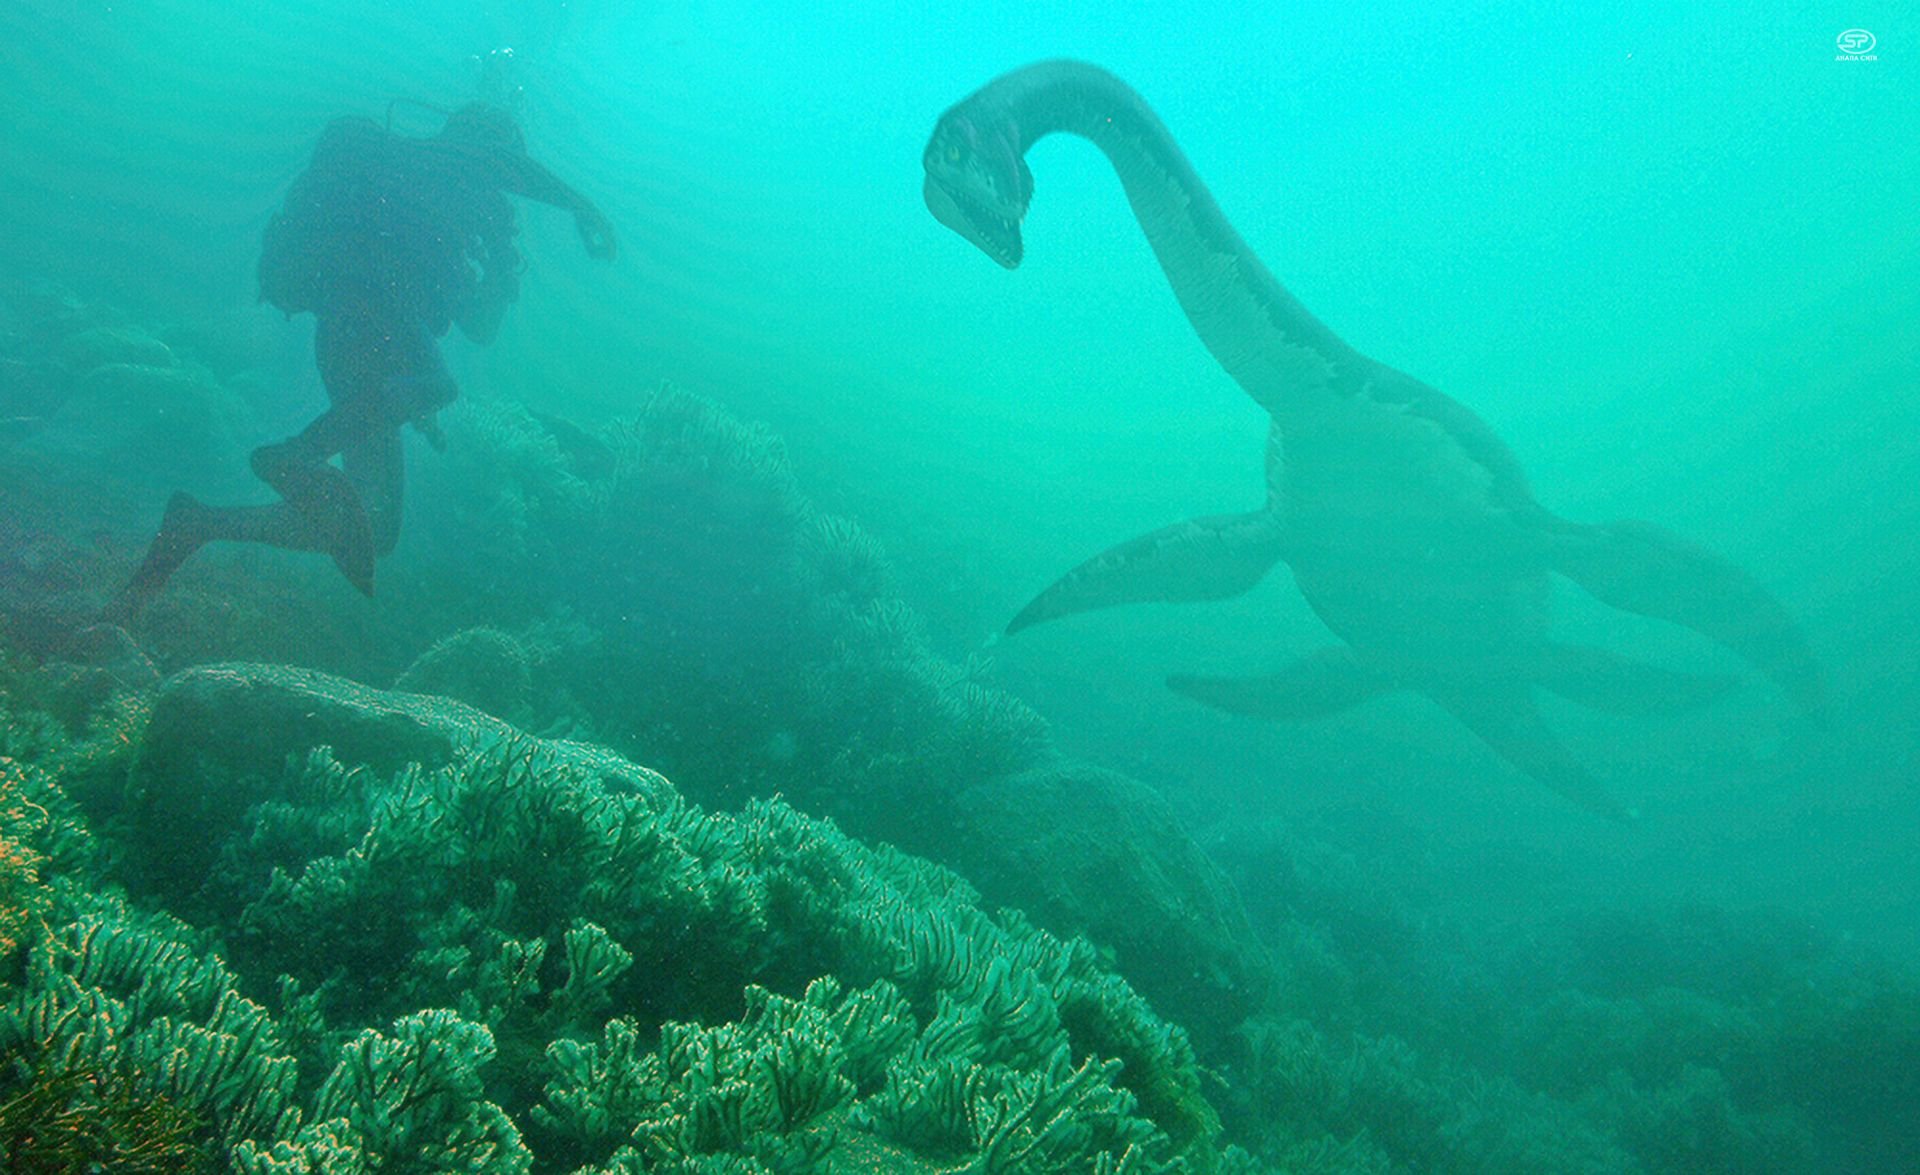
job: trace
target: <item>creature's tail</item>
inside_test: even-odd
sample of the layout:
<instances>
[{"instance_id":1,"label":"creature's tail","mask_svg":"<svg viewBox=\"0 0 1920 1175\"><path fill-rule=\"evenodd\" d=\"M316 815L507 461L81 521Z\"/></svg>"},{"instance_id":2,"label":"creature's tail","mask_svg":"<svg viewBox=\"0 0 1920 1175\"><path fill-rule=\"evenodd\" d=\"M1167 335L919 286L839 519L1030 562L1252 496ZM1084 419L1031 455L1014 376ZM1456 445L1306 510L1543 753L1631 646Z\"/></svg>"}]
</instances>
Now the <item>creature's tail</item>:
<instances>
[{"instance_id":1,"label":"creature's tail","mask_svg":"<svg viewBox=\"0 0 1920 1175\"><path fill-rule=\"evenodd\" d=\"M1621 521L1591 526L1562 523L1555 529L1550 548L1554 568L1609 606L1683 625L1720 643L1763 671L1809 718L1824 719L1825 699L1819 667L1796 624L1781 605L1746 572L1716 554L1647 522Z\"/></svg>"}]
</instances>

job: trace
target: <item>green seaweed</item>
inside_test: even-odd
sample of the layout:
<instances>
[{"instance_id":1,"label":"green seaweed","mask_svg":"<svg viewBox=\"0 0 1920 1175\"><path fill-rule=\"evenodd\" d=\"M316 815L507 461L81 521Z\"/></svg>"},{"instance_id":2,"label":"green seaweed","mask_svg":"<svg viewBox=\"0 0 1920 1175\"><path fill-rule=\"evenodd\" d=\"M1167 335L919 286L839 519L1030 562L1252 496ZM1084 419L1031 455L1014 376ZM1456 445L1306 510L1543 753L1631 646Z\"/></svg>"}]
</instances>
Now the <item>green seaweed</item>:
<instances>
[{"instance_id":1,"label":"green seaweed","mask_svg":"<svg viewBox=\"0 0 1920 1175\"><path fill-rule=\"evenodd\" d=\"M1010 912L990 917L960 877L892 850L869 848L776 800L755 801L737 814L703 812L630 767L527 737L467 737L444 766L385 773L343 765L323 750L295 760L279 780L227 778L202 759L191 787L224 789L241 807L218 827L206 877L162 875L159 895L190 892L206 918L236 929L225 954L257 990L274 992L287 1032L274 1036L276 1055L295 1057L308 1082L275 1086L294 1117L225 1136L247 1171L289 1171L360 1162L372 1169L457 1169L468 1153L496 1163L662 1170L830 1170L848 1154L888 1154L903 1163L954 1160L992 1171L1214 1169L1218 1129L1184 1033L1156 1017L1084 941L1056 939ZM923 1133L897 1108L923 1095L956 1100L966 1133Z\"/></svg>"},{"instance_id":2,"label":"green seaweed","mask_svg":"<svg viewBox=\"0 0 1920 1175\"><path fill-rule=\"evenodd\" d=\"M159 1098L206 1123L207 1138L229 1147L248 1137L279 1137L298 1124L300 1112L291 1102L297 1070L265 1008L239 993L237 977L185 926L165 916L142 913L115 899L77 891L63 883L60 889L61 920L30 952L27 976L0 1015L0 1055L13 1067L55 1074L94 1073L98 1088Z\"/></svg>"}]
</instances>

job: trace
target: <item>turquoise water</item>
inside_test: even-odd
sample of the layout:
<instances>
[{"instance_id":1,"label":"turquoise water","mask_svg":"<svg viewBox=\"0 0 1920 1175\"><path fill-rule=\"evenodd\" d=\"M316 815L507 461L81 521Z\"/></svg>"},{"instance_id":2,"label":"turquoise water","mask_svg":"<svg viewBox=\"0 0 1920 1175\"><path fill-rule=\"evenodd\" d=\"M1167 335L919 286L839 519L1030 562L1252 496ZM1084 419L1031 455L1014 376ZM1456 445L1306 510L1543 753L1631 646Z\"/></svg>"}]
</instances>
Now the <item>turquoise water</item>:
<instances>
[{"instance_id":1,"label":"turquoise water","mask_svg":"<svg viewBox=\"0 0 1920 1175\"><path fill-rule=\"evenodd\" d=\"M586 260L564 214L523 207L524 292L492 347L449 339L446 357L471 404L514 403L589 425L623 415L664 380L782 437L803 493L877 538L940 657L990 656L992 681L1047 716L1060 749L1159 788L1200 842L1281 826L1369 867L1411 924L1446 923L1474 942L1598 909L1634 911L1686 941L1686 917L1753 919L1773 933L1920 961L1920 348L1920 135L1920 19L1898 6L1472 7L1307 5L909 4L843 12L794 5L113 3L13 0L0 15L0 65L9 95L0 183L0 287L47 283L150 324L186 324L244 357L256 444L294 430L321 407L310 328L254 303L259 234L329 118L384 117L395 98L450 107L474 95L481 55L510 45L530 151L600 204L622 238L614 266ZM988 644L1025 601L1082 558L1173 520L1258 506L1265 419L1194 338L1100 154L1064 136L1037 145L1025 264L1008 274L934 221L920 201L920 151L939 112L1001 71L1045 57L1084 57L1127 79L1154 105L1250 245L1311 310L1352 344L1469 404L1510 444L1548 507L1573 520L1647 517L1712 547L1753 573L1800 621L1828 676L1830 727L1809 733L1757 679L1699 715L1626 721L1551 703L1547 716L1577 754L1647 818L1633 830L1604 826L1508 768L1436 708L1403 695L1298 728L1230 719L1167 694L1167 672L1258 673L1328 640L1283 570L1231 602L1110 609ZM1739 668L1689 634L1599 607L1569 586L1555 595L1561 633L1680 666ZM165 501L156 485L89 525L113 533L123 576ZM174 669L207 653L267 656L241 642L174 634ZM1862 1112L1891 1155L1914 1155L1911 1104L1902 1124ZM256 500L241 458L205 476L235 500ZM1877 35L1875 60L1837 60L1836 36L1857 27ZM437 119L403 105L395 126L428 134ZM1279 901L1236 865L1250 907Z\"/></svg>"}]
</instances>

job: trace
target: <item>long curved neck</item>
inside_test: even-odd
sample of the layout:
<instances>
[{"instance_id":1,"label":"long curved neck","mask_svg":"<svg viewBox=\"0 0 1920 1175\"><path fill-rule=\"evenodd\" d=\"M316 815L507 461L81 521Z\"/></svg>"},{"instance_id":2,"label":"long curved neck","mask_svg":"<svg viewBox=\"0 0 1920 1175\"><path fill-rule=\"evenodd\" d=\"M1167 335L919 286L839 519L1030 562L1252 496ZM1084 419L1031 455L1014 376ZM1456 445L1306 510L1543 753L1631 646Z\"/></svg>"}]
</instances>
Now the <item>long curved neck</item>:
<instances>
[{"instance_id":1,"label":"long curved neck","mask_svg":"<svg viewBox=\"0 0 1920 1175\"><path fill-rule=\"evenodd\" d=\"M1284 288L1234 229L1159 118L1131 87L1103 69L1079 61L1052 61L1025 67L995 80L974 96L976 119L1010 119L1023 155L1039 138L1058 132L1080 135L1098 146L1114 166L1136 217L1190 322L1215 359L1264 408L1283 421L1307 400L1329 394L1350 394L1358 377L1373 364L1342 341Z\"/></svg>"}]
</instances>

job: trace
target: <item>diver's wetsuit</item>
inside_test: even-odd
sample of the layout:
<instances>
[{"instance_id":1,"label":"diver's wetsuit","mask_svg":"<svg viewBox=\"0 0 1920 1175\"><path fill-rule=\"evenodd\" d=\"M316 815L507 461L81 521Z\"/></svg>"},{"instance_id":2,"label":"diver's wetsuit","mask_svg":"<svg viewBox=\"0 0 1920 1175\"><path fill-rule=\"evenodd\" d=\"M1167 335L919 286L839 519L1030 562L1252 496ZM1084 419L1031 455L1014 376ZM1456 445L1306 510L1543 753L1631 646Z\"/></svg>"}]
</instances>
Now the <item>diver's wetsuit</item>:
<instances>
[{"instance_id":1,"label":"diver's wetsuit","mask_svg":"<svg viewBox=\"0 0 1920 1175\"><path fill-rule=\"evenodd\" d=\"M590 203L527 156L518 130L505 112L475 103L454 113L439 135L424 140L399 136L364 118L341 118L327 126L309 164L266 229L259 270L262 298L286 313L314 313L316 360L330 407L300 434L254 451L251 467L283 497L277 504L241 507L208 507L183 492L174 495L145 561L109 612L130 618L193 552L210 540L238 540L327 553L355 585L371 595L374 560L391 551L398 537L404 481L400 426L411 422L439 446L434 414L458 396L436 342L455 323L473 342L489 343L517 292L521 258L513 243L516 228L509 193L570 210L590 256L610 260L617 251L610 224Z\"/></svg>"}]
</instances>

